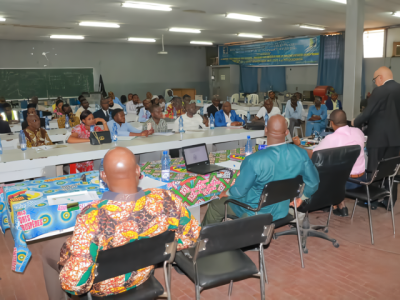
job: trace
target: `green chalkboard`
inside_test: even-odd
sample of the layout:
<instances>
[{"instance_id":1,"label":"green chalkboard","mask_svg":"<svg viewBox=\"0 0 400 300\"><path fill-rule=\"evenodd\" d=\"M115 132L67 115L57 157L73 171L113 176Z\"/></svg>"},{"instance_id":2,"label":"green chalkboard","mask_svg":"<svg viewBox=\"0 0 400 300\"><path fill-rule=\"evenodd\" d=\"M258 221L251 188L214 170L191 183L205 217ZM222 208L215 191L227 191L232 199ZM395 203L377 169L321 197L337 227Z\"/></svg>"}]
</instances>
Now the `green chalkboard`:
<instances>
[{"instance_id":1,"label":"green chalkboard","mask_svg":"<svg viewBox=\"0 0 400 300\"><path fill-rule=\"evenodd\" d=\"M89 92L94 90L93 68L67 68L65 69L0 69L0 96L3 96L7 99L25 99L34 96L41 98L77 96L84 92Z\"/></svg>"}]
</instances>

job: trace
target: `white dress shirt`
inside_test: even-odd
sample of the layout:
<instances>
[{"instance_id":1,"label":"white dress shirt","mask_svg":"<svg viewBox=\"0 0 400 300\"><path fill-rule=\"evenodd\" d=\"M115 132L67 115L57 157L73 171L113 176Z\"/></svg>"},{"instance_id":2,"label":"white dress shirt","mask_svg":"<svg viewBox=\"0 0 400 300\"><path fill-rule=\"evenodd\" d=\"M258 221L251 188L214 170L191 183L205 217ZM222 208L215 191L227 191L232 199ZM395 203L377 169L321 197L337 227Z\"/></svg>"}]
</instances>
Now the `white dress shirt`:
<instances>
[{"instance_id":1,"label":"white dress shirt","mask_svg":"<svg viewBox=\"0 0 400 300\"><path fill-rule=\"evenodd\" d=\"M127 113L129 114L133 114L137 115L137 108L141 107L144 105L141 103L136 104L132 101L128 101L128 103L126 105Z\"/></svg>"},{"instance_id":2,"label":"white dress shirt","mask_svg":"<svg viewBox=\"0 0 400 300\"><path fill-rule=\"evenodd\" d=\"M203 118L198 114L193 115L193 117L191 118L187 116L187 113L185 113L185 114L181 116L183 120L183 126L185 131L188 130L197 130L200 128L199 127L204 129L206 126L203 122ZM178 117L175 121L173 131L175 132L179 132L179 123L180 117Z\"/></svg>"},{"instance_id":3,"label":"white dress shirt","mask_svg":"<svg viewBox=\"0 0 400 300\"><path fill-rule=\"evenodd\" d=\"M266 108L264 107L265 106L261 107L256 116L260 119L265 117L265 116L267 112ZM280 115L281 113L279 108L277 107L273 107L270 113L268 113L269 118L275 115Z\"/></svg>"},{"instance_id":4,"label":"white dress shirt","mask_svg":"<svg viewBox=\"0 0 400 300\"><path fill-rule=\"evenodd\" d=\"M231 113L228 114L230 115L226 115L225 111L224 113L224 115L227 125L225 126L230 126L232 121L231 120Z\"/></svg>"}]
</instances>

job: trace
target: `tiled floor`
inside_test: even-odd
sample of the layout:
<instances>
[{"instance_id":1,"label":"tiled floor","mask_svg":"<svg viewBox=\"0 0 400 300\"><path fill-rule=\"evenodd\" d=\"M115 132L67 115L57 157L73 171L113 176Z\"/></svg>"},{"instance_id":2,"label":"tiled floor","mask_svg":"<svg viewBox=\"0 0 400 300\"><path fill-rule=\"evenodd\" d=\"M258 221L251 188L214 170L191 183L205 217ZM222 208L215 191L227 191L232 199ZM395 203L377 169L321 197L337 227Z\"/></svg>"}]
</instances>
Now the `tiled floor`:
<instances>
[{"instance_id":1,"label":"tiled floor","mask_svg":"<svg viewBox=\"0 0 400 300\"><path fill-rule=\"evenodd\" d=\"M268 273L269 282L266 286L266 299L306 299L310 300L339 299L363 300L368 299L400 299L400 236L393 236L390 214L380 207L372 213L375 238L375 246L370 245L370 240L367 209L358 207L352 224L350 218L340 218L333 215L330 226L329 235L337 240L340 244L340 248L334 248L330 242L315 238L308 238L308 244L309 254L304 255L305 263L305 269L301 269L296 236L284 236L272 241L270 247L264 251ZM10 271L13 241L9 230L5 235L0 234L0 300L14 299L23 300L47 299L40 258L43 242L37 242L29 246L34 255L24 274L18 274ZM259 279L254 278L234 283L231 300L242 299L248 300L255 299L260 299L260 290ZM173 299L185 300L194 299L194 284L184 276L172 271L172 293ZM202 299L228 299L228 285L201 292ZM310 215L312 224L322 224L326 221L327 213L317 212ZM395 209L395 216L400 233L400 204ZM257 252L246 252L253 259L257 263ZM156 276L162 283L163 277L161 270L156 270ZM346 201L350 212L353 207L354 201Z\"/></svg>"}]
</instances>

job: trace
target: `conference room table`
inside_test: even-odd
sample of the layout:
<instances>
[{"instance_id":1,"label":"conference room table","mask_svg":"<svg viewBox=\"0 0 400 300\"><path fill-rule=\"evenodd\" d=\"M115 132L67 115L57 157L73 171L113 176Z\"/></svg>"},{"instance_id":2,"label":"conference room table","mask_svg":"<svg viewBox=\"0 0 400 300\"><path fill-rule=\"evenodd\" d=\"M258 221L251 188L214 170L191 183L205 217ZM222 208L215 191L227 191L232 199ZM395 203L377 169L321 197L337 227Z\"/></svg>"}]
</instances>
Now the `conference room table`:
<instances>
[{"instance_id":1,"label":"conference room table","mask_svg":"<svg viewBox=\"0 0 400 300\"><path fill-rule=\"evenodd\" d=\"M0 157L0 182L7 182L32 178L36 178L44 176L44 168L48 167L55 168L57 176L62 174L62 166L78 162L93 160L97 160L103 158L107 151L117 146L126 147L135 154L140 154L181 148L187 146L205 143L207 145L244 140L249 136L253 139L263 137L265 132L261 130L250 131L250 130L220 127L213 130L207 129L192 131L188 131L182 134L177 133L170 135L154 135L147 137L131 137L131 140L120 140L114 143L99 145L90 145L89 143L69 144L64 144L44 147L37 149L33 148L22 151L18 149L10 150L3 150L3 154Z\"/></svg>"}]
</instances>

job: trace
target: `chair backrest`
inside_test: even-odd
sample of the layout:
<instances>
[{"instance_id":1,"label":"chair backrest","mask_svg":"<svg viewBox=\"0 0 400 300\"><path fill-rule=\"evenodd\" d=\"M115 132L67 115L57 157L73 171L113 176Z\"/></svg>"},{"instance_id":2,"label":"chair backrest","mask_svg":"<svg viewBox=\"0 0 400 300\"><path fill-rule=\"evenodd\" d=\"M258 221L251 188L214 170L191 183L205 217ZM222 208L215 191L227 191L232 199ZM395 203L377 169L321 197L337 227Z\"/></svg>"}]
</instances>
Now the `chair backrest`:
<instances>
[{"instance_id":1,"label":"chair backrest","mask_svg":"<svg viewBox=\"0 0 400 300\"><path fill-rule=\"evenodd\" d=\"M384 178L393 176L397 174L399 166L400 166L400 156L391 158L387 159L384 159L379 162L377 168L377 175L376 175L374 180L377 181L377 180L381 180Z\"/></svg>"},{"instance_id":2,"label":"chair backrest","mask_svg":"<svg viewBox=\"0 0 400 300\"><path fill-rule=\"evenodd\" d=\"M245 118L243 117L247 117L247 112L243 110L235 110L236 114L243 119Z\"/></svg>"},{"instance_id":3,"label":"chair backrest","mask_svg":"<svg viewBox=\"0 0 400 300\"><path fill-rule=\"evenodd\" d=\"M346 182L356 161L360 154L361 150L360 145L354 145L350 146L340 147L317 151L313 153L312 160L319 174L320 183L317 191L313 194L305 205L301 207L301 211L305 210L310 211L316 210L333 205L337 205L345 199L345 188Z\"/></svg>"},{"instance_id":4,"label":"chair backrest","mask_svg":"<svg viewBox=\"0 0 400 300\"><path fill-rule=\"evenodd\" d=\"M240 94L236 93L232 95L232 103L238 103L239 101L239 95Z\"/></svg>"},{"instance_id":5,"label":"chair backrest","mask_svg":"<svg viewBox=\"0 0 400 300\"><path fill-rule=\"evenodd\" d=\"M295 178L277 181L271 182L266 184L260 197L259 208L260 209L263 207L281 202L287 200L292 200L301 196L302 191L303 179L300 175Z\"/></svg>"},{"instance_id":6,"label":"chair backrest","mask_svg":"<svg viewBox=\"0 0 400 300\"><path fill-rule=\"evenodd\" d=\"M174 243L175 233L174 231L166 231L160 235L135 241L122 246L103 251L99 251L97 261L97 275L94 280L94 283L100 282L110 278L129 273L136 270L163 262L171 259L171 255L174 255L175 251L176 243Z\"/></svg>"},{"instance_id":7,"label":"chair backrest","mask_svg":"<svg viewBox=\"0 0 400 300\"><path fill-rule=\"evenodd\" d=\"M251 99L251 103L254 104L259 104L259 98L258 94L250 94L249 97L249 102Z\"/></svg>"},{"instance_id":8,"label":"chair backrest","mask_svg":"<svg viewBox=\"0 0 400 300\"><path fill-rule=\"evenodd\" d=\"M249 246L264 243L269 236L264 232L270 232L272 224L272 214L261 214L245 218L232 220L233 221L212 224L204 226L201 230L199 238L196 247L196 251L194 255L194 261L202 257L231 250L240 249Z\"/></svg>"}]
</instances>

